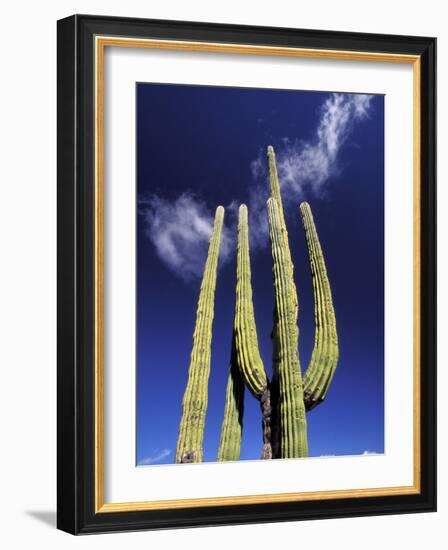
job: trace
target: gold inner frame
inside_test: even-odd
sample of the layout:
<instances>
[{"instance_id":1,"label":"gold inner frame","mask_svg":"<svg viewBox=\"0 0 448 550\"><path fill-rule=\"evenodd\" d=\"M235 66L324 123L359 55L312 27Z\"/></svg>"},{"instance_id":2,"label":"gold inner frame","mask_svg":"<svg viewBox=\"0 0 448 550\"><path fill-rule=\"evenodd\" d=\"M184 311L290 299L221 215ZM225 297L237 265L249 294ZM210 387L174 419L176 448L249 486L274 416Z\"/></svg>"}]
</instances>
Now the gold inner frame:
<instances>
[{"instance_id":1,"label":"gold inner frame","mask_svg":"<svg viewBox=\"0 0 448 550\"><path fill-rule=\"evenodd\" d=\"M95 513L100 513L188 508L214 506L307 501L416 494L420 493L421 468L420 445L421 437L420 414L420 321L421 301L420 288L420 249L421 231L420 208L420 163L421 151L420 140L421 106L420 92L421 86L421 56L396 54L282 47L258 46L247 44L234 44L96 36L94 49L95 59L95 276L95 354L94 362L95 382ZM279 56L335 60L400 63L413 64L413 262L413 293L414 305L413 336L413 457L414 461L413 476L413 485L409 486L270 494L137 502L109 503L104 502L104 208L104 63L105 47L116 47L205 52Z\"/></svg>"}]
</instances>

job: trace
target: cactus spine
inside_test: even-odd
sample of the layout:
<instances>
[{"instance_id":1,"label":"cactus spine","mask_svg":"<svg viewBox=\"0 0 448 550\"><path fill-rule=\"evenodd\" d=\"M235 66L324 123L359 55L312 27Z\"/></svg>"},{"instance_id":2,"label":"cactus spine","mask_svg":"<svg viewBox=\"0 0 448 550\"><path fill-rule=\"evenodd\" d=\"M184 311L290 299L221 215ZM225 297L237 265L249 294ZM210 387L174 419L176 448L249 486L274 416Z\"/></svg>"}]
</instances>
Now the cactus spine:
<instances>
[{"instance_id":1,"label":"cactus spine","mask_svg":"<svg viewBox=\"0 0 448 550\"><path fill-rule=\"evenodd\" d=\"M333 304L332 295L323 254L315 226L312 213L308 203L302 202L300 206L300 210L305 231L311 269L314 294L315 310L315 341L310 363L304 377L304 397L307 410L311 409L324 400L327 393L337 365L339 353L335 314Z\"/></svg>"},{"instance_id":2,"label":"cactus spine","mask_svg":"<svg viewBox=\"0 0 448 550\"><path fill-rule=\"evenodd\" d=\"M176 458L176 463L195 462L203 462L203 440L205 421L205 417L208 401L208 381L210 372L211 352L212 328L214 313L214 302L217 268L224 215L224 209L221 205L217 207L216 214L201 286L197 310L196 323L193 339L193 346L191 354L188 380L182 403L182 415L177 443Z\"/></svg>"},{"instance_id":3,"label":"cactus spine","mask_svg":"<svg viewBox=\"0 0 448 550\"><path fill-rule=\"evenodd\" d=\"M237 358L235 340L235 333L233 333L230 366L226 392L226 398L223 423L222 422L220 445L218 453L218 461L236 461L240 459L240 454L243 424L244 400L244 386L238 365Z\"/></svg>"},{"instance_id":4,"label":"cactus spine","mask_svg":"<svg viewBox=\"0 0 448 550\"><path fill-rule=\"evenodd\" d=\"M267 200L270 233L273 261L273 270L275 294L274 328L273 332L274 346L274 372L278 382L278 417L280 441L279 446L280 458L294 458L308 456L307 428L305 407L303 396L303 387L298 352L298 331L296 319L297 312L295 287L292 277L291 258L287 239L276 198L272 197Z\"/></svg>"}]
</instances>

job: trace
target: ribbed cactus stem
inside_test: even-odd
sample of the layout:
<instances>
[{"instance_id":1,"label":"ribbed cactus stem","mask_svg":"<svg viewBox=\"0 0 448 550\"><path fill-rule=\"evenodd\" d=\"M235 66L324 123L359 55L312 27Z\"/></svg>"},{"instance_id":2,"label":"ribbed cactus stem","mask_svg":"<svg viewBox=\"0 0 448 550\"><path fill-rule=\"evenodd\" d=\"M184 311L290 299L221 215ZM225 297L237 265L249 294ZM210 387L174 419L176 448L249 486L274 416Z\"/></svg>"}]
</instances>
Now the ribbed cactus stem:
<instances>
[{"instance_id":1,"label":"ribbed cactus stem","mask_svg":"<svg viewBox=\"0 0 448 550\"><path fill-rule=\"evenodd\" d=\"M201 286L197 310L195 331L193 337L193 346L191 354L187 385L185 391L182 404L182 415L177 443L176 458L176 463L193 462L203 462L203 439L205 423L205 418L208 401L208 381L210 372L211 354L212 326L214 314L214 300L219 252L224 214L224 209L221 205L217 207L216 214Z\"/></svg>"},{"instance_id":2,"label":"ribbed cactus stem","mask_svg":"<svg viewBox=\"0 0 448 550\"><path fill-rule=\"evenodd\" d=\"M275 152L273 147L270 144L267 149L268 162L269 166L270 196L276 200L279 215L280 225L282 229L287 246L285 254L290 272L291 284L291 298L294 302L294 313L296 321L298 317L298 300L296 287L294 281L294 266L291 257L287 227L284 216L283 203L281 195L280 183L277 169Z\"/></svg>"},{"instance_id":3,"label":"ribbed cactus stem","mask_svg":"<svg viewBox=\"0 0 448 550\"><path fill-rule=\"evenodd\" d=\"M300 206L301 217L305 231L311 270L314 294L315 310L315 341L310 363L304 377L304 397L307 410L311 409L324 400L333 377L338 361L339 353L335 314L331 290L324 258L311 210L308 203L302 202Z\"/></svg>"},{"instance_id":4,"label":"ribbed cactus stem","mask_svg":"<svg viewBox=\"0 0 448 550\"><path fill-rule=\"evenodd\" d=\"M295 288L292 277L291 262L288 243L282 223L280 213L276 199L272 197L267 201L269 223L273 262L273 273L275 293L275 318L273 335L274 343L274 371L278 380L278 416L280 437L279 448L280 458L295 458L308 456L307 428L302 381L298 352L298 330L295 313Z\"/></svg>"},{"instance_id":5,"label":"ribbed cactus stem","mask_svg":"<svg viewBox=\"0 0 448 550\"><path fill-rule=\"evenodd\" d=\"M268 162L269 168L269 172L270 188L271 196L276 200L279 213L280 221L282 226L286 227L283 208L283 203L281 195L280 186L276 162L276 157L274 149L270 144L267 149Z\"/></svg>"},{"instance_id":6,"label":"ribbed cactus stem","mask_svg":"<svg viewBox=\"0 0 448 550\"><path fill-rule=\"evenodd\" d=\"M224 416L221 431L220 445L218 452L218 461L236 461L240 459L240 455L243 424L244 402L244 385L238 365L235 342L235 332L232 338L232 345L229 374L226 391L226 398Z\"/></svg>"},{"instance_id":7,"label":"ribbed cactus stem","mask_svg":"<svg viewBox=\"0 0 448 550\"><path fill-rule=\"evenodd\" d=\"M271 441L271 405L270 392L267 375L259 351L252 293L250 259L248 229L248 213L247 208L244 204L239 207L237 267L236 301L234 327L236 338L236 349L239 366L243 380L254 397L259 400L262 411L262 425L263 441L262 458L267 459L272 458Z\"/></svg>"}]
</instances>

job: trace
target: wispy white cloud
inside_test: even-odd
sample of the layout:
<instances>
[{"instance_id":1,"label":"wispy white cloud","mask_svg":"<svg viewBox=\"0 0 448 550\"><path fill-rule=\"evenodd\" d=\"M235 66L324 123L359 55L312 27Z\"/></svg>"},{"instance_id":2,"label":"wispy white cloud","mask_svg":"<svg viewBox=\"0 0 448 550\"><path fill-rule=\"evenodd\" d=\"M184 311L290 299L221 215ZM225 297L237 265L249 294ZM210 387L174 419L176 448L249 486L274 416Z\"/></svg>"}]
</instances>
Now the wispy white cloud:
<instances>
[{"instance_id":1,"label":"wispy white cloud","mask_svg":"<svg viewBox=\"0 0 448 550\"><path fill-rule=\"evenodd\" d=\"M283 145L277 153L277 165L286 200L291 197L296 200L302 196L306 187L316 196L322 196L326 185L331 177L339 173L338 158L341 148L353 130L355 123L368 117L370 115L372 95L332 93L321 107L320 117L315 134L310 141L297 140L293 141L283 139Z\"/></svg>"},{"instance_id":2,"label":"wispy white cloud","mask_svg":"<svg viewBox=\"0 0 448 550\"><path fill-rule=\"evenodd\" d=\"M261 151L259 151L258 157L251 162L250 167L251 173L253 178L256 179L263 175L264 171L265 171L264 164L264 160L261 154Z\"/></svg>"},{"instance_id":3,"label":"wispy white cloud","mask_svg":"<svg viewBox=\"0 0 448 550\"><path fill-rule=\"evenodd\" d=\"M205 203L189 193L184 193L173 201L154 195L140 202L145 220L147 235L154 245L157 253L162 262L177 275L187 281L202 276L206 259L209 242L213 227L214 215L207 207ZM223 226L220 251L220 263L228 260L232 249L231 244L232 240L226 227Z\"/></svg>"},{"instance_id":4,"label":"wispy white cloud","mask_svg":"<svg viewBox=\"0 0 448 550\"><path fill-rule=\"evenodd\" d=\"M171 454L171 450L169 449L163 449L159 451L156 449L154 455L150 456L144 458L139 461L139 465L148 465L155 464L166 458Z\"/></svg>"},{"instance_id":5,"label":"wispy white cloud","mask_svg":"<svg viewBox=\"0 0 448 550\"><path fill-rule=\"evenodd\" d=\"M349 137L356 123L370 116L372 95L332 93L322 105L316 129L310 140L292 140L287 137L278 138L276 148L276 160L285 208L302 200L306 193L320 198L325 195L326 187L332 177L340 172L338 158L342 147ZM268 241L268 228L266 210L266 202L269 192L268 162L266 157L267 149L260 149L257 156L250 165L253 182L249 192L249 202L248 200L251 247L264 246Z\"/></svg>"}]
</instances>

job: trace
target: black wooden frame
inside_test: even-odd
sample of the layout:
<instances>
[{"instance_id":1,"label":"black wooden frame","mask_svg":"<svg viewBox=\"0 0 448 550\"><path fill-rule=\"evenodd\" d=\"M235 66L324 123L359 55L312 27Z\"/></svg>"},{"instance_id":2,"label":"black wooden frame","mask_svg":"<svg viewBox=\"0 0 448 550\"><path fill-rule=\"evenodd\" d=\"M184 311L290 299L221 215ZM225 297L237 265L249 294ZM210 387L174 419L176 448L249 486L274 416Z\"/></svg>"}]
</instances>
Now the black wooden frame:
<instances>
[{"instance_id":1,"label":"black wooden frame","mask_svg":"<svg viewBox=\"0 0 448 550\"><path fill-rule=\"evenodd\" d=\"M145 529L234 524L431 511L436 509L436 199L436 39L432 38L259 27L77 15L58 21L58 406L58 502L57 527L73 534ZM95 514L94 503L94 179L94 67L93 44L96 35L200 41L418 55L421 59L421 448L421 493L412 495L353 498L334 500L222 506L184 509L104 513Z\"/></svg>"}]
</instances>

